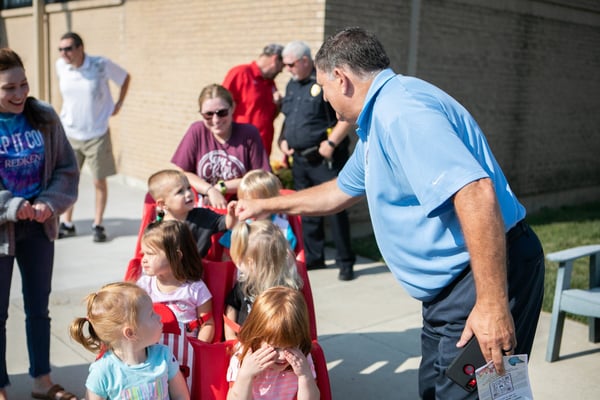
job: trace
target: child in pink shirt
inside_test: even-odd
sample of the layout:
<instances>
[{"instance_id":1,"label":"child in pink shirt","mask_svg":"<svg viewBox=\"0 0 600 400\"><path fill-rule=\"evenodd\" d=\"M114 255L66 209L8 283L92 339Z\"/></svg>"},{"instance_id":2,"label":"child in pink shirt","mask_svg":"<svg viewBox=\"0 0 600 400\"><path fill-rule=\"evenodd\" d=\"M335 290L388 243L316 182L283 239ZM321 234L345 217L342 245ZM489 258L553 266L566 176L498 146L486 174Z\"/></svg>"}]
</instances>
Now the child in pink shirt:
<instances>
[{"instance_id":1,"label":"child in pink shirt","mask_svg":"<svg viewBox=\"0 0 600 400\"><path fill-rule=\"evenodd\" d=\"M241 329L239 336L239 343L236 353L232 356L226 378L230 384L227 400L246 399L265 399L290 400L296 398L300 400L319 400L320 393L315 380L315 371L310 352L312 345L309 329L308 310L303 296L300 291L286 287L278 286L266 290L256 298L251 312Z\"/></svg>"}]
</instances>

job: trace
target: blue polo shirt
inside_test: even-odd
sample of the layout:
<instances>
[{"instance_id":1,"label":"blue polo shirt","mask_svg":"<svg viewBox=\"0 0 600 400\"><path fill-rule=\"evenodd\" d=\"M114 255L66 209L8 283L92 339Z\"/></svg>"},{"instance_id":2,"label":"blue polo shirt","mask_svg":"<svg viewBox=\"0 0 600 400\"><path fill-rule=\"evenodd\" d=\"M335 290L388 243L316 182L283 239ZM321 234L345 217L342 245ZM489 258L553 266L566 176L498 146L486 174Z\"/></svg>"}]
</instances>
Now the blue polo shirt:
<instances>
[{"instance_id":1,"label":"blue polo shirt","mask_svg":"<svg viewBox=\"0 0 600 400\"><path fill-rule=\"evenodd\" d=\"M462 271L469 262L469 256L451 198L459 189L476 180L488 177L493 181L507 231L525 216L525 209L517 200L490 149L482 131L467 110L450 96L433 85L416 78L397 75L390 69L385 69L375 78L369 90L357 122L358 141L354 152L337 178L341 190L352 196L366 195L377 243L388 266L396 278L414 298L429 302Z\"/></svg>"}]
</instances>

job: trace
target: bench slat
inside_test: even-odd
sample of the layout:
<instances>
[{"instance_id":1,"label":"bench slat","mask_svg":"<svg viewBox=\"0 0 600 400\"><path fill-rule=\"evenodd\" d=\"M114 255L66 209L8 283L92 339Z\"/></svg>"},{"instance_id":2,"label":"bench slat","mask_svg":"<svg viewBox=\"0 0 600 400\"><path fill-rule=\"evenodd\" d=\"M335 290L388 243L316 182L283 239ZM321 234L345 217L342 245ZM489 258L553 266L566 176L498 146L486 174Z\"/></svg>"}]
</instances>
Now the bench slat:
<instances>
[{"instance_id":1,"label":"bench slat","mask_svg":"<svg viewBox=\"0 0 600 400\"><path fill-rule=\"evenodd\" d=\"M590 290L572 289L563 291L561 302L561 310L585 316L600 318L600 288L595 288Z\"/></svg>"},{"instance_id":2,"label":"bench slat","mask_svg":"<svg viewBox=\"0 0 600 400\"><path fill-rule=\"evenodd\" d=\"M546 257L548 260L558 262L565 262L592 255L600 252L600 245L586 245L572 248L548 254Z\"/></svg>"}]
</instances>

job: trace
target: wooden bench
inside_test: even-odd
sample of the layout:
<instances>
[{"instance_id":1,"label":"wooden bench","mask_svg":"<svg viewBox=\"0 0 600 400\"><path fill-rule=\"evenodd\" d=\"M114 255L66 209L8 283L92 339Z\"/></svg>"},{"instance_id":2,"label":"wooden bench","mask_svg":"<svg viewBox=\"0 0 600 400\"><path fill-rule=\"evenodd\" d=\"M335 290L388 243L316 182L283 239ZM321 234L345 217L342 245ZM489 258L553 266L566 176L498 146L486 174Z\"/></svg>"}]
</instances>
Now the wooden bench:
<instances>
[{"instance_id":1,"label":"wooden bench","mask_svg":"<svg viewBox=\"0 0 600 400\"><path fill-rule=\"evenodd\" d=\"M600 245L588 245L568 249L548 254L546 258L550 261L559 262L558 266L555 293L553 304L546 358L549 363L559 359L559 350L563 332L565 312L589 317L589 341L595 343L600 342ZM574 261L589 256L589 289L572 289L570 284Z\"/></svg>"}]
</instances>

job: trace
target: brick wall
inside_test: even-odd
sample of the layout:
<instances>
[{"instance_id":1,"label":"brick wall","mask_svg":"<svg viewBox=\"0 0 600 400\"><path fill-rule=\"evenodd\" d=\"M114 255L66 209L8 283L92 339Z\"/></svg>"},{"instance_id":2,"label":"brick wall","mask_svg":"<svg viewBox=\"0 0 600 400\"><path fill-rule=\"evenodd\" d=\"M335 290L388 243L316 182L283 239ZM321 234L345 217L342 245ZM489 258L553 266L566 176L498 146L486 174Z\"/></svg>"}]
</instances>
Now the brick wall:
<instances>
[{"instance_id":1,"label":"brick wall","mask_svg":"<svg viewBox=\"0 0 600 400\"><path fill-rule=\"evenodd\" d=\"M109 56L130 71L132 80L126 104L120 115L110 122L115 138L115 151L120 173L144 181L149 174L160 168L170 166L169 159L189 125L199 117L197 98L203 86L215 82L220 83L231 66L252 61L267 43L276 42L284 43L298 38L305 40L316 50L321 43L323 35L322 20L324 3L316 2L294 1L191 1L129 0L122 6L63 14L51 14L49 22L50 37L56 39L69 27L83 35L87 52ZM60 96L54 81L51 103L60 105ZM284 73L277 79L282 91L289 76Z\"/></svg>"},{"instance_id":2,"label":"brick wall","mask_svg":"<svg viewBox=\"0 0 600 400\"><path fill-rule=\"evenodd\" d=\"M489 6L488 2L470 1L427 1L422 4L422 23L420 33L418 75L440 86L460 101L470 110L486 133L491 146L514 190L521 198L529 199L530 209L564 202L564 192L573 191L572 201L587 201L600 198L600 156L599 113L592 111L600 109L600 58L597 50L600 46L600 9L570 14L571 9L544 2L516 2L520 7L507 7L512 2L503 2L505 7ZM542 3L543 8L534 10L535 3Z\"/></svg>"},{"instance_id":3,"label":"brick wall","mask_svg":"<svg viewBox=\"0 0 600 400\"><path fill-rule=\"evenodd\" d=\"M598 132L600 124L600 56L600 6L593 0L566 1L512 0L428 0L420 2L416 74L448 91L471 111L487 134L490 144L516 192L530 209L600 199L600 136ZM197 96L204 85L221 81L231 66L252 61L266 43L306 40L315 52L325 37L346 26L360 25L376 33L382 41L397 72L407 73L412 0L260 0L197 1L177 0L88 0L46 6L47 59L51 102L58 109L61 102L54 71L58 38L69 29L83 35L87 53L106 55L124 67L133 75L129 95L120 115L111 120L119 173L143 185L148 175L160 168L168 166L170 157L190 123L198 119ZM7 44L23 55L29 72L35 56L32 40L22 33L31 31L32 19L26 10L1 11L0 26L0 43ZM355 219L367 218L363 204L352 210ZM285 71L276 80L282 92L289 76Z\"/></svg>"}]
</instances>

